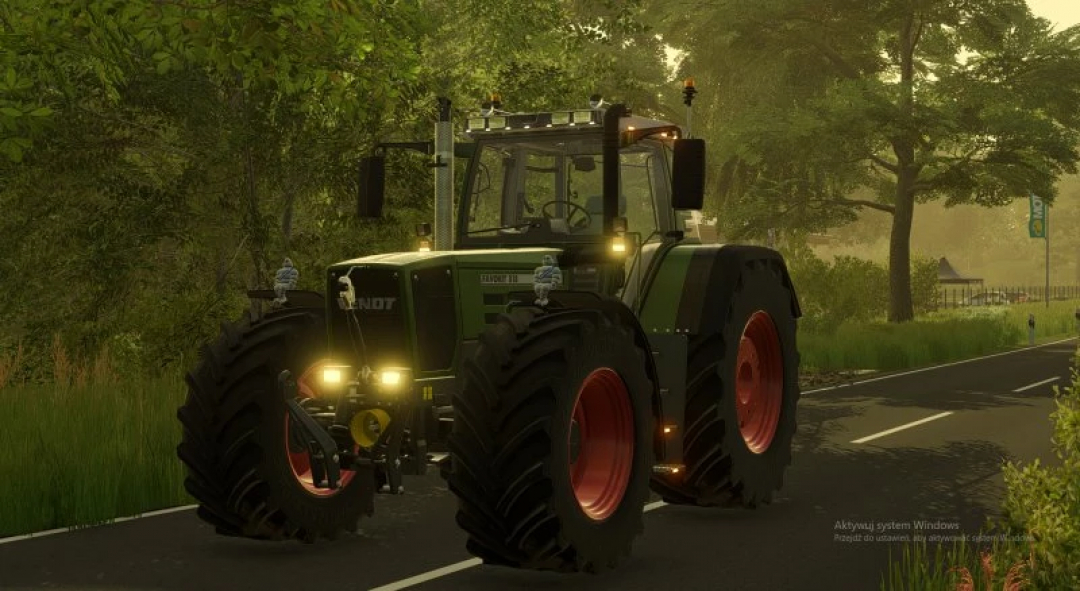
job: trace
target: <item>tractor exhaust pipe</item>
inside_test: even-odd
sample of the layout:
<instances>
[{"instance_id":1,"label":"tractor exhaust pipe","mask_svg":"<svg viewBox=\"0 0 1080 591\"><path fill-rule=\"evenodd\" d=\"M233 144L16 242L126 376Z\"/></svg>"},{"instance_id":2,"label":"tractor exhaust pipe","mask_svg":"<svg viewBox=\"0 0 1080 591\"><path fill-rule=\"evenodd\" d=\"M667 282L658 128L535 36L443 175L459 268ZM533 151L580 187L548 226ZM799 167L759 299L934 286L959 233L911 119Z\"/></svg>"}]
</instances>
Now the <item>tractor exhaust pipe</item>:
<instances>
[{"instance_id":1,"label":"tractor exhaust pipe","mask_svg":"<svg viewBox=\"0 0 1080 591\"><path fill-rule=\"evenodd\" d=\"M434 150L435 154L434 235L434 250L451 250L453 245L452 226L453 222L454 182L454 138L451 117L451 101L445 97L438 97L439 116L435 129Z\"/></svg>"}]
</instances>

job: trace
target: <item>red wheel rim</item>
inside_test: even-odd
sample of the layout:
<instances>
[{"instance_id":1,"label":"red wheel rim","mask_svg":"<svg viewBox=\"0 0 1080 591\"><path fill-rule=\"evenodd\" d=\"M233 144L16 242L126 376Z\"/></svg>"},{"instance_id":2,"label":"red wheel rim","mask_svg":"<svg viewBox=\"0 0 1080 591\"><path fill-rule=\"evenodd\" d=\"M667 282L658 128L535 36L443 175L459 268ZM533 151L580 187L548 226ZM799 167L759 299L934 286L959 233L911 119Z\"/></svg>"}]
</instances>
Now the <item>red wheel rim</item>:
<instances>
[{"instance_id":1,"label":"red wheel rim","mask_svg":"<svg viewBox=\"0 0 1080 591\"><path fill-rule=\"evenodd\" d=\"M286 412L284 426L284 443L290 466L293 475L297 481L307 492L316 496L325 497L333 496L343 490L355 475L355 470L342 470L339 485L337 489L320 488L315 486L310 465L310 460L307 452L294 453L289 449L290 437L290 419ZM318 390L317 385L321 369L330 362L326 360L320 360L307 368L296 381L299 398L316 398Z\"/></svg>"},{"instance_id":2,"label":"red wheel rim","mask_svg":"<svg viewBox=\"0 0 1080 591\"><path fill-rule=\"evenodd\" d=\"M572 424L576 424L579 435L579 450L576 458L570 457L570 476L575 497L586 516L595 521L602 521L611 516L620 505L629 483L634 453L634 433L633 414L628 391L622 379L614 370L605 367L594 370L585 379L577 395L572 414Z\"/></svg>"},{"instance_id":3,"label":"red wheel rim","mask_svg":"<svg viewBox=\"0 0 1080 591\"><path fill-rule=\"evenodd\" d=\"M748 448L754 453L760 454L768 449L775 435L780 415L783 392L783 363L778 333L769 315L762 310L753 314L745 326L739 345L736 363L736 401L740 432Z\"/></svg>"}]
</instances>

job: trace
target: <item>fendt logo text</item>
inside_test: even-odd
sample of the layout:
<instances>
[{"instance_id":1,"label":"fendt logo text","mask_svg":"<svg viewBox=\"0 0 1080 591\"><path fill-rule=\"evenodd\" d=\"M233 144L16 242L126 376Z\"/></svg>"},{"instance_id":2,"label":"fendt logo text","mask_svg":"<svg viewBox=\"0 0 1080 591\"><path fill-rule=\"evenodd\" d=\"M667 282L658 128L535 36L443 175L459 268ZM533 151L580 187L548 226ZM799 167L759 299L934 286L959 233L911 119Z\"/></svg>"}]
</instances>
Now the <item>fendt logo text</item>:
<instances>
[{"instance_id":1,"label":"fendt logo text","mask_svg":"<svg viewBox=\"0 0 1080 591\"><path fill-rule=\"evenodd\" d=\"M359 310L384 311L391 311L395 302L399 298L393 297L369 297L365 298L357 298L355 307Z\"/></svg>"}]
</instances>

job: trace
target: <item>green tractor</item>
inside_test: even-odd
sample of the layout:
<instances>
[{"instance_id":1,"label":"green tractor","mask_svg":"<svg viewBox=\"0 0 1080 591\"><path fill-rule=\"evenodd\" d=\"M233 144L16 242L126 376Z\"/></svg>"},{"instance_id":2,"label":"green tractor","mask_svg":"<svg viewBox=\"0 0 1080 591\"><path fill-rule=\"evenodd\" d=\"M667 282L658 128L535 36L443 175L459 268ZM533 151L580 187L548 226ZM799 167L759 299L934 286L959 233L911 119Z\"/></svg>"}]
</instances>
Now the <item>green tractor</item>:
<instances>
[{"instance_id":1,"label":"green tractor","mask_svg":"<svg viewBox=\"0 0 1080 591\"><path fill-rule=\"evenodd\" d=\"M606 105L595 95L589 109L536 113L509 113L490 103L466 124L469 141L454 145L446 100L429 153L436 152L435 249L428 224L417 230L425 245L416 251L374 255L334 264L326 272L326 294L287 290L283 303L254 305L248 317L227 326L188 376L189 397L178 413L184 433L177 452L187 469L186 488L199 502L198 515L223 535L275 540L333 538L373 512L375 493L402 493L404 476L423 474L436 463L458 501L457 522L468 534L467 550L489 564L545 570L594 572L616 565L643 527L642 512L652 490L668 503L751 508L770 501L790 463L798 391L796 333L799 305L781 254L765 247L705 244L686 235L687 212L702 208L706 147L675 125L633 115L622 104ZM359 203L362 215L379 216L382 207L383 155L365 158ZM455 155L469 157L462 194L448 197ZM456 231L450 232L453 201L457 200ZM273 298L273 292L250 292L256 300Z\"/></svg>"}]
</instances>

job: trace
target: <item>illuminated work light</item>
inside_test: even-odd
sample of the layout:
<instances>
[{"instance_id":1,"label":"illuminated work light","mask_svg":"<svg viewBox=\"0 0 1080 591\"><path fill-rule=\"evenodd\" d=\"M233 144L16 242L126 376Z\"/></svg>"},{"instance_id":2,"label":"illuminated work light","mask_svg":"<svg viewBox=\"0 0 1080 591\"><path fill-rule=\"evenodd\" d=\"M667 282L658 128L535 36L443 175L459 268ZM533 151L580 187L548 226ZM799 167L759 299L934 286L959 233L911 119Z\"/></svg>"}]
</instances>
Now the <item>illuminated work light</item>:
<instances>
[{"instance_id":1,"label":"illuminated work light","mask_svg":"<svg viewBox=\"0 0 1080 591\"><path fill-rule=\"evenodd\" d=\"M431 245L430 241L426 239L422 239L419 243L418 252L431 252Z\"/></svg>"},{"instance_id":2,"label":"illuminated work light","mask_svg":"<svg viewBox=\"0 0 1080 591\"><path fill-rule=\"evenodd\" d=\"M381 385L394 386L400 385L402 376L400 372L391 370L387 370L380 374L380 381Z\"/></svg>"},{"instance_id":3,"label":"illuminated work light","mask_svg":"<svg viewBox=\"0 0 1080 591\"><path fill-rule=\"evenodd\" d=\"M328 368L323 370L323 381L330 384L339 384L342 380L342 374L340 369L334 368Z\"/></svg>"},{"instance_id":4,"label":"illuminated work light","mask_svg":"<svg viewBox=\"0 0 1080 591\"><path fill-rule=\"evenodd\" d=\"M411 380L411 372L408 368L402 367L388 367L374 373L374 383L381 392L388 393L397 393L410 384Z\"/></svg>"},{"instance_id":5,"label":"illuminated work light","mask_svg":"<svg viewBox=\"0 0 1080 591\"><path fill-rule=\"evenodd\" d=\"M333 366L324 366L322 370L322 381L325 385L332 386L337 386L342 384L346 381L348 370L351 368L348 366L335 365Z\"/></svg>"}]
</instances>

